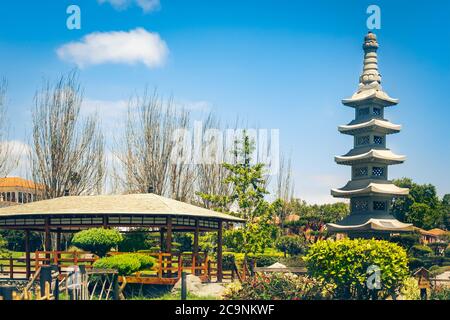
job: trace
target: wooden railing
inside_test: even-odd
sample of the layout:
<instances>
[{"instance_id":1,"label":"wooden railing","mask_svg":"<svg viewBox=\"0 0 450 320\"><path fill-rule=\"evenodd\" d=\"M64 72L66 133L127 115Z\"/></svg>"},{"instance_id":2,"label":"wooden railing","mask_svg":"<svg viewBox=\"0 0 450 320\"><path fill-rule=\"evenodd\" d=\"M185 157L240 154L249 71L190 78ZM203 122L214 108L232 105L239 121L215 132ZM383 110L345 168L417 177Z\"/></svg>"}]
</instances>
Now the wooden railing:
<instances>
[{"instance_id":1,"label":"wooden railing","mask_svg":"<svg viewBox=\"0 0 450 320\"><path fill-rule=\"evenodd\" d=\"M57 265L60 269L65 268L76 265L83 265L87 268L92 268L92 264L98 259L98 257L88 252L73 251L69 252L65 251L36 251L34 259L35 271L41 266L50 265Z\"/></svg>"},{"instance_id":2,"label":"wooden railing","mask_svg":"<svg viewBox=\"0 0 450 320\"><path fill-rule=\"evenodd\" d=\"M26 258L3 257L5 258L0 257L0 275L6 276L10 278L11 279L18 278L19 275L21 278L25 278L27 274L26 265ZM31 269L30 274L34 273L35 269L34 267L30 265Z\"/></svg>"},{"instance_id":3,"label":"wooden railing","mask_svg":"<svg viewBox=\"0 0 450 320\"><path fill-rule=\"evenodd\" d=\"M173 278L180 279L182 272L196 275L204 278L208 277L208 271L209 259L206 254L200 253L196 256L189 253L176 253L172 254L168 253L140 253L153 257L156 261L156 263L151 270L155 272L155 275L159 278ZM110 255L127 254L120 252L111 252ZM138 272L136 276L141 276L145 272Z\"/></svg>"},{"instance_id":4,"label":"wooden railing","mask_svg":"<svg viewBox=\"0 0 450 320\"><path fill-rule=\"evenodd\" d=\"M136 273L135 277L140 279L145 282L152 283L170 284L180 279L183 272L198 276L204 281L210 281L217 278L217 270L216 263L209 259L207 255L203 253L199 253L195 256L191 253L141 253L155 258L156 263L150 270L146 270ZM98 258L98 257L88 252L46 251L37 251L31 254L29 275L33 275L41 266L58 265L60 272L64 273L68 267L79 265L84 265L87 269L91 269L93 264ZM12 279L17 278L23 274L24 279L27 273L25 258L0 258L0 271L3 275ZM224 271L224 279L234 280L237 275L235 271ZM142 280L142 278L148 278L167 279L159 281L146 279ZM126 254L119 252L110 252L109 255Z\"/></svg>"}]
</instances>

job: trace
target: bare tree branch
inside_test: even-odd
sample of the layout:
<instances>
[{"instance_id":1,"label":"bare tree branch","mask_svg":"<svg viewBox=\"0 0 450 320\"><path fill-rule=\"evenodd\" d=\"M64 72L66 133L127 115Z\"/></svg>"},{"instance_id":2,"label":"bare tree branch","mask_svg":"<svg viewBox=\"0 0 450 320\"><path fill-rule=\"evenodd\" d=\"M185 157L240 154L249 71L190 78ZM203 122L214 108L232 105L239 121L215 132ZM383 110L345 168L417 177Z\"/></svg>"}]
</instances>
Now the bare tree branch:
<instances>
[{"instance_id":1,"label":"bare tree branch","mask_svg":"<svg viewBox=\"0 0 450 320\"><path fill-rule=\"evenodd\" d=\"M7 115L6 98L7 84L6 80L0 80L0 176L3 177L7 176L10 172L16 168L18 164L18 158L12 154L12 147L8 140L9 127L8 124Z\"/></svg>"},{"instance_id":2,"label":"bare tree branch","mask_svg":"<svg viewBox=\"0 0 450 320\"><path fill-rule=\"evenodd\" d=\"M138 96L130 100L126 130L123 138L115 149L115 154L121 163L122 175L116 173L116 179L120 179L126 192L132 192L147 193L151 186L156 194L167 196L184 201L191 201L194 193L193 187L196 179L196 169L190 161L175 163L170 160L178 142L173 132L178 129L188 129L190 122L190 114L184 110L180 110L175 107L172 99L165 100L159 97L156 91L150 96L146 91L142 97ZM189 150L183 148L176 150L182 159Z\"/></svg>"},{"instance_id":3,"label":"bare tree branch","mask_svg":"<svg viewBox=\"0 0 450 320\"><path fill-rule=\"evenodd\" d=\"M96 194L101 192L105 173L104 146L104 139L99 127L96 114L85 119L80 119L80 109L83 98L82 90L79 84L76 72L72 72L66 76L62 76L54 85L47 81L35 97L35 107L33 113L33 146L30 157L34 181L45 186L44 198L62 197L67 189L71 195Z\"/></svg>"}]
</instances>

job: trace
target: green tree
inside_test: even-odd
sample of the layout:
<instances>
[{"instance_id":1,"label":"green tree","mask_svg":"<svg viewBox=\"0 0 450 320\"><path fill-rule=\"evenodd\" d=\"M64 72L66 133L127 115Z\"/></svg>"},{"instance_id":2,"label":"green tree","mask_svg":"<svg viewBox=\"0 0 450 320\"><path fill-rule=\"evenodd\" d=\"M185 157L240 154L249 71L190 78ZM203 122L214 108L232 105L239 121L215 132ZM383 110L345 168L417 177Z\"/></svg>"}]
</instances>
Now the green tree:
<instances>
[{"instance_id":1,"label":"green tree","mask_svg":"<svg viewBox=\"0 0 450 320\"><path fill-rule=\"evenodd\" d=\"M242 252L246 254L252 253L261 252L272 243L276 228L273 223L273 207L265 199L265 195L269 193L266 189L266 180L264 176L265 165L261 163L253 164L251 156L254 149L254 143L244 130L242 140L236 140L233 151L234 159L234 163L224 163L223 166L230 172L223 182L231 186L232 190L231 195L216 195L201 193L197 193L201 198L212 205L215 210L228 213L242 218L246 220L246 224L242 228ZM230 207L236 207L236 210L231 211Z\"/></svg>"},{"instance_id":2,"label":"green tree","mask_svg":"<svg viewBox=\"0 0 450 320\"><path fill-rule=\"evenodd\" d=\"M0 235L6 242L6 248L11 251L20 252L24 252L25 250L24 232L19 230L0 230ZM40 236L38 232L30 232L30 251L34 251L42 249L42 241Z\"/></svg>"},{"instance_id":3,"label":"green tree","mask_svg":"<svg viewBox=\"0 0 450 320\"><path fill-rule=\"evenodd\" d=\"M89 251L101 257L103 257L113 248L119 245L123 240L123 236L115 229L111 229L95 228L81 231L75 234L72 240L72 244L81 249Z\"/></svg>"},{"instance_id":4,"label":"green tree","mask_svg":"<svg viewBox=\"0 0 450 320\"><path fill-rule=\"evenodd\" d=\"M283 236L278 239L276 243L276 248L284 253L286 258L287 253L288 254L292 256L293 256L302 254L306 252L307 246L305 239L302 237L294 235L290 235L288 236Z\"/></svg>"},{"instance_id":5,"label":"green tree","mask_svg":"<svg viewBox=\"0 0 450 320\"><path fill-rule=\"evenodd\" d=\"M403 179L394 180L395 185L404 188L410 188L409 196L396 198L393 202L392 211L395 217L401 221L409 223L413 223L416 227L427 229L438 228L445 228L448 218L449 211L445 204L450 198L449 196L446 199L440 200L437 194L436 188L431 184L426 184L420 185L415 183L409 178L401 178Z\"/></svg>"}]
</instances>

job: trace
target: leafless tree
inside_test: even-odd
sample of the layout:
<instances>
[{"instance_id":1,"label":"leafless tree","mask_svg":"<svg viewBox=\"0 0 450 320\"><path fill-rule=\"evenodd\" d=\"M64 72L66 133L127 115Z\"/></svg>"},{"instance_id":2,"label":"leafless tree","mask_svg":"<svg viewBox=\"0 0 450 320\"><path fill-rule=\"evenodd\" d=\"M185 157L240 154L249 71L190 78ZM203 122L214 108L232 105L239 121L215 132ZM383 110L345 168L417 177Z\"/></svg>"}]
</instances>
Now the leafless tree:
<instances>
[{"instance_id":1,"label":"leafless tree","mask_svg":"<svg viewBox=\"0 0 450 320\"><path fill-rule=\"evenodd\" d=\"M277 198L288 202L293 199L294 195L295 187L294 182L292 178L292 165L291 158L287 159L283 156L281 158L278 174L277 183Z\"/></svg>"},{"instance_id":2,"label":"leafless tree","mask_svg":"<svg viewBox=\"0 0 450 320\"><path fill-rule=\"evenodd\" d=\"M97 115L92 115L82 119L80 115L80 110L83 99L83 91L79 84L76 71L63 76L54 84L46 80L41 90L36 93L33 114L33 144L30 159L33 177L36 182L45 186L44 198L53 198L63 196L67 190L72 195L95 194L101 192L105 174L104 139L99 127Z\"/></svg>"},{"instance_id":3,"label":"leafless tree","mask_svg":"<svg viewBox=\"0 0 450 320\"><path fill-rule=\"evenodd\" d=\"M223 140L221 141L218 139L223 139L223 134L211 135L206 134L202 146L202 153L204 157L209 159L211 161L203 161L198 166L198 179L196 191L205 194L210 194L231 195L232 189L230 185L224 183L224 181L230 172L223 166L224 159L227 152L232 152ZM206 133L208 130L223 129L220 122L211 112L206 119L203 126L203 132ZM206 199L201 199L203 206L209 208L210 204ZM209 131L213 133L215 131Z\"/></svg>"},{"instance_id":4,"label":"leafless tree","mask_svg":"<svg viewBox=\"0 0 450 320\"><path fill-rule=\"evenodd\" d=\"M115 149L115 155L119 159L121 166L116 172L116 179L120 179L126 192L148 193L150 186L156 194L167 196L178 200L191 202L194 192L193 188L196 180L196 169L191 160L192 153L188 146L189 141L180 141L184 138L174 133L189 129L190 121L190 115L186 110L176 107L172 99L164 99L159 96L156 91L149 95L146 90L143 96L137 96L130 100L128 111L128 118L124 137L117 145ZM177 159L184 159L184 161L173 161Z\"/></svg>"},{"instance_id":5,"label":"leafless tree","mask_svg":"<svg viewBox=\"0 0 450 320\"><path fill-rule=\"evenodd\" d=\"M8 124L6 112L6 95L7 85L6 80L0 80L0 176L4 177L10 173L18 164L18 158L13 156L12 152L12 148L8 141L8 133L9 129Z\"/></svg>"},{"instance_id":6,"label":"leafless tree","mask_svg":"<svg viewBox=\"0 0 450 320\"><path fill-rule=\"evenodd\" d=\"M291 158L287 159L282 155L281 159L278 173L276 191L277 199L281 200L277 215L280 221L281 227L283 230L284 222L288 216L292 211L291 202L294 198L295 187L294 182L292 178L292 167Z\"/></svg>"}]
</instances>

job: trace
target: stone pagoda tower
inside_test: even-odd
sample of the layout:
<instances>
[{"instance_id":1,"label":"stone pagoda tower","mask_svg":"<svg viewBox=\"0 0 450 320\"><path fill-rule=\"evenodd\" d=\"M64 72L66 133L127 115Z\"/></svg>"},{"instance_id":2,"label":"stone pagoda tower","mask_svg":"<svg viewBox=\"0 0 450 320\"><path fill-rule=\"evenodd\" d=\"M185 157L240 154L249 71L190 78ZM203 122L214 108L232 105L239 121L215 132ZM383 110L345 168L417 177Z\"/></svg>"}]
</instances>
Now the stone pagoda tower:
<instances>
[{"instance_id":1,"label":"stone pagoda tower","mask_svg":"<svg viewBox=\"0 0 450 320\"><path fill-rule=\"evenodd\" d=\"M339 189L334 189L330 192L334 197L350 199L351 212L349 216L337 223L326 225L329 231L335 233L345 233L353 237L377 237L398 232L411 231L413 225L401 223L390 214L390 208L393 197L407 195L409 190L395 186L388 178L388 166L405 162L405 157L394 153L387 148L386 141L388 135L398 133L402 127L386 120L384 116L386 108L397 105L398 100L390 97L381 89L381 76L378 70L377 50L379 46L375 34L369 32L366 36L363 46L364 52L364 63L363 72L359 80L359 87L357 91L351 98L343 100L342 104L355 109L355 119L348 124L339 127L340 133L354 136L354 147L346 155L334 157L337 163L351 167L351 180L343 187Z\"/></svg>"}]
</instances>

